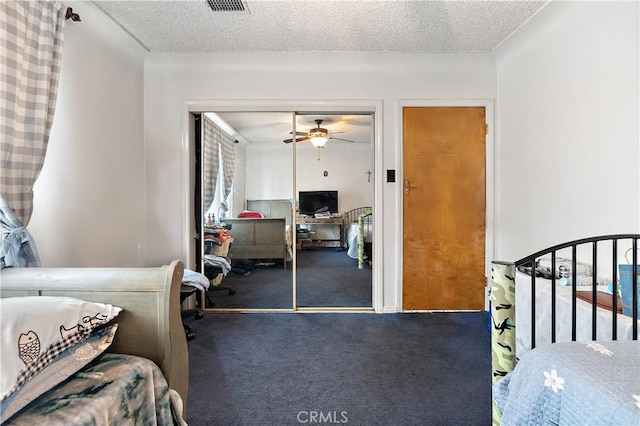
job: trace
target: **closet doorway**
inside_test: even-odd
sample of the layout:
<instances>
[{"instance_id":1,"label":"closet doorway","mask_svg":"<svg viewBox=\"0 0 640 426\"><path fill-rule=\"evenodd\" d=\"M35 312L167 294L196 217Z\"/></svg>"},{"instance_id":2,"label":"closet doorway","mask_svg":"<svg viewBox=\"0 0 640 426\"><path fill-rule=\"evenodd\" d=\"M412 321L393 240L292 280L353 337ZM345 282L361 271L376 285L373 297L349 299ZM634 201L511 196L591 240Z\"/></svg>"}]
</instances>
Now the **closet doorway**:
<instances>
[{"instance_id":1,"label":"closet doorway","mask_svg":"<svg viewBox=\"0 0 640 426\"><path fill-rule=\"evenodd\" d=\"M194 176L194 201L197 227L196 252L197 266L214 284L207 293L206 308L214 310L271 310L372 308L372 269L374 185L373 113L335 113L323 111L289 112L204 111L193 114L195 126L194 143L197 158ZM215 268L220 256L230 262L230 271L221 271ZM325 138L324 145L318 147L315 137ZM233 168L227 163L233 158Z\"/></svg>"}]
</instances>

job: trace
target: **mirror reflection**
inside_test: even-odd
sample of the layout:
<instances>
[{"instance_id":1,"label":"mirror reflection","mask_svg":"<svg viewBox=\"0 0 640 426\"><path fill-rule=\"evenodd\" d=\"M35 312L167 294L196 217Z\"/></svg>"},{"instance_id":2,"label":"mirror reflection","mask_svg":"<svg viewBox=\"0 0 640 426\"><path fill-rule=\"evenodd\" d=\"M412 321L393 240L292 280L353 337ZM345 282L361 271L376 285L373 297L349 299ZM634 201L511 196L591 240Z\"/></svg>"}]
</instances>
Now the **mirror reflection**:
<instances>
[{"instance_id":1,"label":"mirror reflection","mask_svg":"<svg viewBox=\"0 0 640 426\"><path fill-rule=\"evenodd\" d=\"M202 220L201 267L212 284L207 294L206 307L214 309L290 309L298 307L371 307L373 220L373 123L371 114L335 115L317 113L301 115L290 112L217 112L203 114L200 153L201 216ZM292 132L294 118L297 124L295 138Z\"/></svg>"},{"instance_id":2,"label":"mirror reflection","mask_svg":"<svg viewBox=\"0 0 640 426\"><path fill-rule=\"evenodd\" d=\"M372 281L372 212L374 189L372 174L373 166L373 123L371 114L351 115L299 114L296 118L297 125L296 174L297 205L296 236L297 272L296 277L297 303L298 307L358 307L372 307L371 291ZM358 219L362 225L358 228Z\"/></svg>"}]
</instances>

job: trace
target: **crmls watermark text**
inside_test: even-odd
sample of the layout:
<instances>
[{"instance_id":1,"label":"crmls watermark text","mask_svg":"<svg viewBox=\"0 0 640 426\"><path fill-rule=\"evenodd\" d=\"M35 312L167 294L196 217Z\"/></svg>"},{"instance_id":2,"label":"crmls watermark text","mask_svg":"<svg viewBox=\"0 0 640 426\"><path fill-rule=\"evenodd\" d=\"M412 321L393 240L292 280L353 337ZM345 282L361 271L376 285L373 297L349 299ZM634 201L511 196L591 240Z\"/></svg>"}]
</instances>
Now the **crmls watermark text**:
<instances>
[{"instance_id":1,"label":"crmls watermark text","mask_svg":"<svg viewBox=\"0 0 640 426\"><path fill-rule=\"evenodd\" d=\"M297 413L297 421L302 424L335 424L348 423L348 413L345 411L329 411L325 412L321 411L301 411Z\"/></svg>"}]
</instances>

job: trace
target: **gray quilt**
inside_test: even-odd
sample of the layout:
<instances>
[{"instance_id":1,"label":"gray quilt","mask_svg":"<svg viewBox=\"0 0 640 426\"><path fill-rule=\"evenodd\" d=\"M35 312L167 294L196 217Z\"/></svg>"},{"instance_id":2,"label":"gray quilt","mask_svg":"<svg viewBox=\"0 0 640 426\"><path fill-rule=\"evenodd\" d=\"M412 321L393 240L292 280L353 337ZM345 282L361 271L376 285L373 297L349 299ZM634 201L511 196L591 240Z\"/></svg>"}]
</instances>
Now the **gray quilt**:
<instances>
[{"instance_id":1,"label":"gray quilt","mask_svg":"<svg viewBox=\"0 0 640 426\"><path fill-rule=\"evenodd\" d=\"M128 355L112 354L104 354L99 359L74 375L70 379L41 396L5 424L18 425L173 425L174 421L168 385L159 368L152 362L147 359Z\"/></svg>"},{"instance_id":2,"label":"gray quilt","mask_svg":"<svg viewBox=\"0 0 640 426\"><path fill-rule=\"evenodd\" d=\"M603 342L572 342L543 345L525 354L514 370L493 386L494 398L502 413L502 425L640 425L640 341L607 341Z\"/></svg>"}]
</instances>

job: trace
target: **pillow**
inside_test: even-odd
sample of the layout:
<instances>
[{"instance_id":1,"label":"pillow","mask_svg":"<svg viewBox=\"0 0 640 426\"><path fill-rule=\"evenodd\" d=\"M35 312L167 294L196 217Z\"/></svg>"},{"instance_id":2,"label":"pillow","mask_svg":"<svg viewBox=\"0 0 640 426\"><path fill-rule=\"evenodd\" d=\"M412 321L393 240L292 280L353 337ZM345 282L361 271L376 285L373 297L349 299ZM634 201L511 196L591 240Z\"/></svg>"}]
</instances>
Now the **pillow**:
<instances>
[{"instance_id":1,"label":"pillow","mask_svg":"<svg viewBox=\"0 0 640 426\"><path fill-rule=\"evenodd\" d=\"M556 276L562 276L561 271L561 266L566 272L564 273L571 275L572 267L572 261L573 260L561 257L556 257ZM592 273L592 266L588 263L577 261L576 264L576 275L581 276L590 277ZM538 260L538 266L546 269L551 270L551 256L544 256Z\"/></svg>"},{"instance_id":2,"label":"pillow","mask_svg":"<svg viewBox=\"0 0 640 426\"><path fill-rule=\"evenodd\" d=\"M95 331L84 341L68 348L22 386L0 403L0 412L2 412L2 422L6 421L16 413L45 393L64 381L80 370L104 352L112 344L118 324L113 324Z\"/></svg>"},{"instance_id":3,"label":"pillow","mask_svg":"<svg viewBox=\"0 0 640 426\"><path fill-rule=\"evenodd\" d=\"M19 388L27 380L51 362L66 349L87 338L93 330L115 318L120 313L121 308L106 304L89 302L69 297L32 296L28 297L13 297L0 299L0 305L2 333L1 338L2 350L0 362L0 401L4 399Z\"/></svg>"},{"instance_id":4,"label":"pillow","mask_svg":"<svg viewBox=\"0 0 640 426\"><path fill-rule=\"evenodd\" d=\"M238 218L264 218L264 216L261 212L247 210L243 210L239 215L238 213Z\"/></svg>"}]
</instances>

